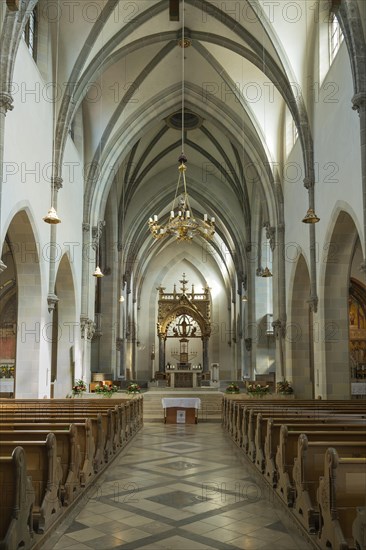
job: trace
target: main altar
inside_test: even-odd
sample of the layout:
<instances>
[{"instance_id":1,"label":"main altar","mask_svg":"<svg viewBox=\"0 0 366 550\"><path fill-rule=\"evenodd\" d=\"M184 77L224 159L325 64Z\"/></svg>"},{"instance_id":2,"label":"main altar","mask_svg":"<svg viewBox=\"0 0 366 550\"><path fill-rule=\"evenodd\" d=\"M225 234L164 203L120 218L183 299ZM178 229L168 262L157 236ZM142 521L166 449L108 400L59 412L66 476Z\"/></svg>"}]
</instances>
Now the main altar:
<instances>
[{"instance_id":1,"label":"main altar","mask_svg":"<svg viewBox=\"0 0 366 550\"><path fill-rule=\"evenodd\" d=\"M201 386L202 382L210 381L209 360L209 351L208 347L211 330L211 298L209 286L205 286L202 293L196 293L193 283L189 291L184 272L180 284L181 282L181 292L177 291L177 287L175 283L172 292L165 292L165 287L159 286L157 331L159 340L159 370L156 374L157 379L164 377L167 381L167 385L173 388L195 388Z\"/></svg>"}]
</instances>

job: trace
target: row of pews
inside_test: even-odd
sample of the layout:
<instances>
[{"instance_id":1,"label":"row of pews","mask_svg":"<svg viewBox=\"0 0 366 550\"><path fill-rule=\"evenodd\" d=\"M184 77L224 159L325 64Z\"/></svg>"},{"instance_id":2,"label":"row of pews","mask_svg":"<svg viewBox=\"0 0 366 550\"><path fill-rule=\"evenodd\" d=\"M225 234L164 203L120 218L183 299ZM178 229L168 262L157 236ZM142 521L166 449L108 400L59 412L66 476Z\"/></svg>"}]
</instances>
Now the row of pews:
<instances>
[{"instance_id":1,"label":"row of pews","mask_svg":"<svg viewBox=\"0 0 366 550\"><path fill-rule=\"evenodd\" d=\"M285 504L318 547L325 550L366 550L366 401L305 401L246 399L225 395L223 402L223 425L234 441L243 451L273 490Z\"/></svg>"},{"instance_id":2,"label":"row of pews","mask_svg":"<svg viewBox=\"0 0 366 550\"><path fill-rule=\"evenodd\" d=\"M70 504L94 481L117 453L126 445L143 425L143 400L141 396L130 399L52 399L34 400L0 399L0 550L26 550L32 547L35 541L34 533L45 534L67 509Z\"/></svg>"}]
</instances>

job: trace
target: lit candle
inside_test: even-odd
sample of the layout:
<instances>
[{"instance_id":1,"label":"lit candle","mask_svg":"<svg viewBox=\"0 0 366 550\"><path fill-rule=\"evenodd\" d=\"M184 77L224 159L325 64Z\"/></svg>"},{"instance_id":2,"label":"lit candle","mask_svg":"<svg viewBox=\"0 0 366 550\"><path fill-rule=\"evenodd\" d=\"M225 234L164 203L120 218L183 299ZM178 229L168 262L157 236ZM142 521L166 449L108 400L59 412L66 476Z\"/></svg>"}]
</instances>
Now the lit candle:
<instances>
[{"instance_id":1,"label":"lit candle","mask_svg":"<svg viewBox=\"0 0 366 550\"><path fill-rule=\"evenodd\" d=\"M158 219L157 215L154 215L154 221L156 222Z\"/></svg>"},{"instance_id":2,"label":"lit candle","mask_svg":"<svg viewBox=\"0 0 366 550\"><path fill-rule=\"evenodd\" d=\"M151 222L152 224L153 220L150 216L149 221L150 224Z\"/></svg>"},{"instance_id":3,"label":"lit candle","mask_svg":"<svg viewBox=\"0 0 366 550\"><path fill-rule=\"evenodd\" d=\"M211 222L214 223L215 222L215 218L213 217L211 217Z\"/></svg>"},{"instance_id":4,"label":"lit candle","mask_svg":"<svg viewBox=\"0 0 366 550\"><path fill-rule=\"evenodd\" d=\"M207 214L204 214L204 221L207 222Z\"/></svg>"},{"instance_id":5,"label":"lit candle","mask_svg":"<svg viewBox=\"0 0 366 550\"><path fill-rule=\"evenodd\" d=\"M186 218L190 218L190 212L188 209L186 212Z\"/></svg>"},{"instance_id":6,"label":"lit candle","mask_svg":"<svg viewBox=\"0 0 366 550\"><path fill-rule=\"evenodd\" d=\"M174 211L171 211L170 213L170 217L173 218L174 218Z\"/></svg>"},{"instance_id":7,"label":"lit candle","mask_svg":"<svg viewBox=\"0 0 366 550\"><path fill-rule=\"evenodd\" d=\"M178 216L181 217L182 213L181 211L178 211Z\"/></svg>"}]
</instances>

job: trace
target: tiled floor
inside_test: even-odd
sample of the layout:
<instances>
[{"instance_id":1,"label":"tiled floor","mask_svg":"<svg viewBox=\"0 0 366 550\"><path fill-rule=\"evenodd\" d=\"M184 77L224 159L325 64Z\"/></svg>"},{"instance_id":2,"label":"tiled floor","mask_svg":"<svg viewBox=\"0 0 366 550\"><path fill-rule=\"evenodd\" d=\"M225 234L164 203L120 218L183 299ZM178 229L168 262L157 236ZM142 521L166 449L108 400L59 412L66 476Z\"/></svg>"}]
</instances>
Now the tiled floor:
<instances>
[{"instance_id":1,"label":"tiled floor","mask_svg":"<svg viewBox=\"0 0 366 550\"><path fill-rule=\"evenodd\" d=\"M98 481L88 500L78 504L69 517L43 546L44 550L136 549L153 550L209 550L213 549L228 550L238 549L253 550L307 550L311 548L283 523L285 516L257 484L239 451L223 431L220 424L202 424L195 425L179 425L147 424L134 440L118 457Z\"/></svg>"}]
</instances>

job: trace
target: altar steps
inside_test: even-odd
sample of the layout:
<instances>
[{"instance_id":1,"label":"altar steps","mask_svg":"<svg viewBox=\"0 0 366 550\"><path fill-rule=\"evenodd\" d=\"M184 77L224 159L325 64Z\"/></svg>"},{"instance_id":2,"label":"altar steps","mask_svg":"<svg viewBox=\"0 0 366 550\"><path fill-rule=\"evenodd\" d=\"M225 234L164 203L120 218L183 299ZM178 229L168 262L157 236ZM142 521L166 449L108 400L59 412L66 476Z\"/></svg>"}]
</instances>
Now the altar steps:
<instances>
[{"instance_id":1,"label":"altar steps","mask_svg":"<svg viewBox=\"0 0 366 550\"><path fill-rule=\"evenodd\" d=\"M143 417L145 423L156 422L163 423L163 417L162 398L167 397L196 397L201 399L201 408L198 412L198 422L214 422L221 423L221 417L223 393L215 391L183 389L179 390L154 389L154 391L148 391L143 393L144 403L144 413Z\"/></svg>"}]
</instances>

